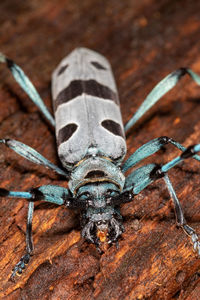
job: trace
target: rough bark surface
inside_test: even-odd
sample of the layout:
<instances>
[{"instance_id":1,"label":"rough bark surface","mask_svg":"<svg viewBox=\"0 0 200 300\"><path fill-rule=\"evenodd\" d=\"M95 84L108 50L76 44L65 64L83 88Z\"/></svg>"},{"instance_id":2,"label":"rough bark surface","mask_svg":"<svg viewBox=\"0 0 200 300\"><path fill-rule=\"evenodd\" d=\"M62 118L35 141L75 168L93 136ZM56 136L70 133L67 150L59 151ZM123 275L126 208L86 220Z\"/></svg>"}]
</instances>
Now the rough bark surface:
<instances>
[{"instance_id":1,"label":"rough bark surface","mask_svg":"<svg viewBox=\"0 0 200 300\"><path fill-rule=\"evenodd\" d=\"M0 199L0 299L7 299L169 299L199 299L200 291L200 261L193 252L189 239L175 224L175 217L172 204L163 181L159 180L138 195L133 202L122 206L122 212L126 231L120 240L118 249L113 245L101 256L94 247L81 239L78 214L61 207L40 202L36 206L33 223L35 254L21 277L17 277L15 282L9 281L12 268L19 260L25 249L25 230L27 206L26 200ZM89 47L104 54L111 62L118 85L124 122L128 120L148 93L164 76L180 67L188 66L200 74L200 1L188 0L143 0L139 1L129 0L124 1L72 0L36 0L32 1L14 0L0 1L0 50L19 64L29 76L51 111L50 83L52 72L62 58L77 46ZM200 88L187 76L154 107L130 133L127 138L128 151L127 156L144 143L154 138L165 135L173 138L186 146L200 142ZM33 147L54 163L58 163L54 134L35 107L14 81L5 66L0 65L0 137L17 139ZM1 145L0 149L1 187L13 190L25 190L44 184L52 183L67 186L67 182L43 168L32 164ZM199 164L190 158L184 163L170 171L170 176L182 205L188 222L200 234L200 173ZM147 161L165 163L180 153L170 145Z\"/></svg>"}]
</instances>

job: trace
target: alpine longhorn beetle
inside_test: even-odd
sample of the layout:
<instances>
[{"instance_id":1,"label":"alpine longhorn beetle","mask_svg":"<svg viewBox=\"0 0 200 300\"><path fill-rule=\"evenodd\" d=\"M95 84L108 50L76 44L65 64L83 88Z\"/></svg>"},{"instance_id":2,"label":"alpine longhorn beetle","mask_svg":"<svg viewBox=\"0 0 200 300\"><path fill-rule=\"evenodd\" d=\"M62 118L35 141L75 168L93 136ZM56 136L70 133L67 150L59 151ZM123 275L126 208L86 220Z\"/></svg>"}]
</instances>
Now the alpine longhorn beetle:
<instances>
[{"instance_id":1,"label":"alpine longhorn beetle","mask_svg":"<svg viewBox=\"0 0 200 300\"><path fill-rule=\"evenodd\" d=\"M181 206L168 176L166 172L185 159L192 157L200 162L200 156L195 154L200 151L200 143L186 148L171 138L165 136L154 139L145 144L138 149L123 163L126 151L125 133L166 93L174 87L181 77L187 74L200 86L200 77L188 68L181 68L171 73L157 84L125 126L122 121L117 90L109 62L101 55L91 50L84 48L77 48L61 61L52 76L52 89L55 120L49 112L33 85L18 65L0 53L0 62L5 63L20 86L41 111L49 122L55 127L58 150L58 154L64 169L59 168L29 146L15 140L1 138L0 142L28 160L46 167L64 176L69 180L67 188L54 185L43 185L26 192L20 191L9 191L3 188L0 189L0 197L6 197L26 198L29 202L26 235L26 252L14 268L11 277L12 279L17 274L21 274L33 251L32 232L32 220L35 201L42 200L75 209L80 209L82 232L82 237L99 247L102 243L114 243L124 231L119 206L123 203L132 201L137 194L158 178L163 178L174 204L177 223L190 237L195 251L200 255L200 244L196 231L186 223ZM152 163L135 169L126 178L125 173L144 159L150 156L169 143L181 150L182 154L164 165L159 165Z\"/></svg>"}]
</instances>

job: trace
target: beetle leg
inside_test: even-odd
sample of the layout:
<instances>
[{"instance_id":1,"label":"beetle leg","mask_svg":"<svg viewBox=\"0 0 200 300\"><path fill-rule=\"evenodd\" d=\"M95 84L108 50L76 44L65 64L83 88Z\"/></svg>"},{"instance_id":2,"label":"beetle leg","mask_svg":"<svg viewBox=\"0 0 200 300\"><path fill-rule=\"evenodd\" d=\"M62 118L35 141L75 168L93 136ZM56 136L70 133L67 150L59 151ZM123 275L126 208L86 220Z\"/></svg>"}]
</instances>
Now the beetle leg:
<instances>
[{"instance_id":1,"label":"beetle leg","mask_svg":"<svg viewBox=\"0 0 200 300\"><path fill-rule=\"evenodd\" d=\"M167 174L165 174L164 179L169 192L174 204L175 211L177 223L178 226L182 227L185 233L190 236L191 240L191 241L193 244L193 248L198 254L200 257L200 242L196 233L195 230L186 223L181 205L174 190L170 180Z\"/></svg>"},{"instance_id":2,"label":"beetle leg","mask_svg":"<svg viewBox=\"0 0 200 300\"><path fill-rule=\"evenodd\" d=\"M21 156L32 162L36 164L42 165L54 171L59 174L64 176L68 178L70 173L61 169L57 166L52 163L34 149L27 145L21 142L15 140L9 139L0 139L0 143L2 143L6 145L6 146L14 151Z\"/></svg>"},{"instance_id":3,"label":"beetle leg","mask_svg":"<svg viewBox=\"0 0 200 300\"><path fill-rule=\"evenodd\" d=\"M163 95L164 95L174 87L183 76L187 74L199 85L200 85L200 76L195 73L191 70L187 68L181 68L171 73L158 83L153 89L147 96L136 112L126 124L125 127L126 134L128 130L146 113L157 101L161 99Z\"/></svg>"},{"instance_id":4,"label":"beetle leg","mask_svg":"<svg viewBox=\"0 0 200 300\"><path fill-rule=\"evenodd\" d=\"M173 139L166 136L162 136L162 137L157 138L150 141L146 143L139 148L126 160L122 166L122 171L123 173L127 171L129 169L133 167L140 162L146 158L152 155L158 151L164 146L168 144L172 144L173 145L177 148L183 152L186 151L187 148L183 146L179 143L174 140ZM200 156L198 155L194 155L193 158L199 161L200 161Z\"/></svg>"},{"instance_id":5,"label":"beetle leg","mask_svg":"<svg viewBox=\"0 0 200 300\"><path fill-rule=\"evenodd\" d=\"M8 59L4 54L0 53L0 62L2 63L6 63L8 67L16 81L24 91L34 103L40 110L53 127L55 126L55 121L54 119L48 110L48 109L41 98L34 86L31 82L30 80L19 66L15 64L12 60Z\"/></svg>"},{"instance_id":6,"label":"beetle leg","mask_svg":"<svg viewBox=\"0 0 200 300\"><path fill-rule=\"evenodd\" d=\"M10 279L13 280L16 275L20 276L28 263L29 263L31 254L33 253L33 249L32 230L32 223L34 207L34 202L29 202L28 213L27 221L26 234L26 251L25 255L22 256L20 260L15 266L12 271L12 273Z\"/></svg>"}]
</instances>

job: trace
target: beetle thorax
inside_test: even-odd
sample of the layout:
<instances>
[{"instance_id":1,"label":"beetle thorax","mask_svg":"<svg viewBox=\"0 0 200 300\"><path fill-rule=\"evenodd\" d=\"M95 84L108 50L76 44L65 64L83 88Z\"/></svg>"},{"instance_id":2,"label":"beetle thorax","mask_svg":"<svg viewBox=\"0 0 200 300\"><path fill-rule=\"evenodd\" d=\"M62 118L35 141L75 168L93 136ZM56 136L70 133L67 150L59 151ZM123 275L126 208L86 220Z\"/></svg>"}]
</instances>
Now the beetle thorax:
<instances>
[{"instance_id":1,"label":"beetle thorax","mask_svg":"<svg viewBox=\"0 0 200 300\"><path fill-rule=\"evenodd\" d=\"M71 177L69 183L69 187L73 195L74 194L75 195L80 187L85 185L89 183L102 182L108 182L113 183L122 191L124 186L125 178L120 168L113 163L109 158L94 156L95 157L90 157L84 160L77 165L74 169L71 174Z\"/></svg>"}]
</instances>

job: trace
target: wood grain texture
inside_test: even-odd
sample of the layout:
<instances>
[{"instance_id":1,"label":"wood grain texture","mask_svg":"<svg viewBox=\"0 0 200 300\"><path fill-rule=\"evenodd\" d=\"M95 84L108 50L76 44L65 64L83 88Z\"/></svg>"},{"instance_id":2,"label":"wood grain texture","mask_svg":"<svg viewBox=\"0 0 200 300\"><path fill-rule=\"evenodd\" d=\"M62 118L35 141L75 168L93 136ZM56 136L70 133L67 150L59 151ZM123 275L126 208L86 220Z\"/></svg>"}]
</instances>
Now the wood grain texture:
<instances>
[{"instance_id":1,"label":"wood grain texture","mask_svg":"<svg viewBox=\"0 0 200 300\"><path fill-rule=\"evenodd\" d=\"M162 180L159 180L136 197L132 203L124 205L121 210L124 217L125 232L117 250L114 244L102 255L98 254L94 246L83 241L80 237L80 228L78 214L62 207L41 203L37 203L33 222L35 253L26 271L13 283L9 281L12 268L24 252L27 203L23 200L0 199L0 299L163 299L199 299L200 289L200 261L193 252L189 239L176 225L172 204ZM0 37L1 51L18 63L30 77L47 105L51 111L50 83L51 73L62 58L76 47L81 46L88 47L105 55L111 62L118 86L124 123L128 120L148 93L164 76L180 67L188 66L200 74L200 2L192 0L163 0L159 1L151 0L133 1L99 0L36 0L32 1L9 0L0 2ZM186 146L200 141L200 88L187 77L182 79L175 89L165 96L161 102L157 104L129 134L127 139L128 155L144 143L156 137L167 135L182 143ZM5 66L0 65L0 137L17 139L33 147L54 163L58 163L54 134L38 111L24 94L11 77ZM35 166L1 145L0 150L0 186L14 190L24 190L44 184L52 183L67 186L67 182L41 167ZM200 171L198 163L191 159L170 171L170 176L182 205L188 222L200 234ZM166 151L161 151L146 161L166 162L180 153L170 145Z\"/></svg>"}]
</instances>

